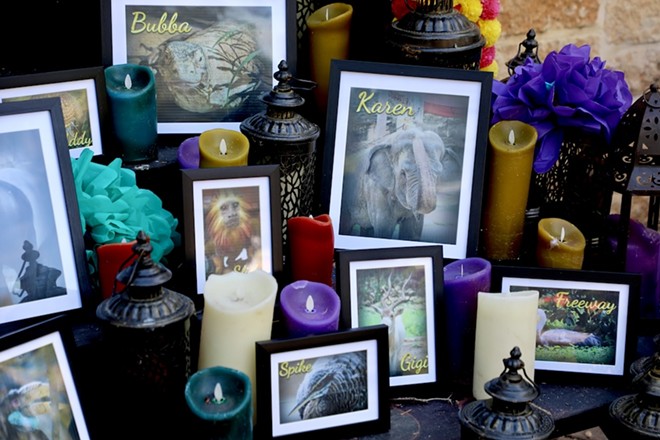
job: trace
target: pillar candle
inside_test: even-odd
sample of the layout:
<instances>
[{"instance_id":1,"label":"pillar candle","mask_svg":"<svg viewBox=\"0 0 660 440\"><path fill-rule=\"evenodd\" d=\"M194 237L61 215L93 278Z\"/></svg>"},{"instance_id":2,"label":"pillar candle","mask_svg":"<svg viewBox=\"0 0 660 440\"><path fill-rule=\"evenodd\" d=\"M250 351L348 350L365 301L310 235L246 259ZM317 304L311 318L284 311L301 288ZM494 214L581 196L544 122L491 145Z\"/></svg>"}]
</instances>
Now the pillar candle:
<instances>
[{"instance_id":1,"label":"pillar candle","mask_svg":"<svg viewBox=\"0 0 660 440\"><path fill-rule=\"evenodd\" d=\"M106 89L114 134L124 162L130 163L154 160L157 156L157 115L155 79L151 68L147 66L128 64L120 64L107 67L104 71Z\"/></svg>"},{"instance_id":2,"label":"pillar candle","mask_svg":"<svg viewBox=\"0 0 660 440\"><path fill-rule=\"evenodd\" d=\"M314 94L318 109L323 112L326 108L330 73L331 59L347 59L349 55L350 31L353 9L351 5L344 3L332 3L321 7L310 14L306 20L309 36L309 52L311 79L317 83Z\"/></svg>"},{"instance_id":3,"label":"pillar candle","mask_svg":"<svg viewBox=\"0 0 660 440\"><path fill-rule=\"evenodd\" d=\"M288 337L300 337L337 331L340 309L340 298L333 288L323 283L302 280L291 283L283 288L280 295L280 305Z\"/></svg>"},{"instance_id":4,"label":"pillar candle","mask_svg":"<svg viewBox=\"0 0 660 440\"><path fill-rule=\"evenodd\" d=\"M96 249L98 265L99 283L101 291L102 299L110 298L116 289L118 293L123 290L125 285L116 279L119 270L130 266L135 260L136 255L133 252L132 248L136 241L134 240L130 242L114 243L108 243L99 245Z\"/></svg>"},{"instance_id":5,"label":"pillar candle","mask_svg":"<svg viewBox=\"0 0 660 440\"><path fill-rule=\"evenodd\" d=\"M204 304L201 328L198 369L216 366L223 366L236 369L247 374L252 386L253 408L256 397L256 370L255 345L257 341L267 340L271 338L275 299L277 292L277 282L273 276L261 269L245 273L233 271L222 275L211 274L206 281L204 289Z\"/></svg>"},{"instance_id":6,"label":"pillar candle","mask_svg":"<svg viewBox=\"0 0 660 440\"><path fill-rule=\"evenodd\" d=\"M490 293L478 292L474 361L473 388L473 396L478 400L491 398L484 390L485 383L501 374L503 370L502 360L508 357L512 347L519 346L527 373L533 381L536 340L536 329L539 292L534 290L505 293Z\"/></svg>"},{"instance_id":7,"label":"pillar candle","mask_svg":"<svg viewBox=\"0 0 660 440\"><path fill-rule=\"evenodd\" d=\"M333 285L332 279L334 251L334 231L331 218L327 213L314 217L293 217L288 220L288 232L290 247L291 270L292 280L305 280L325 283L329 286Z\"/></svg>"},{"instance_id":8,"label":"pillar candle","mask_svg":"<svg viewBox=\"0 0 660 440\"><path fill-rule=\"evenodd\" d=\"M568 221L558 218L544 218L539 221L538 226L538 237L536 253L537 263L540 267L570 269L581 269L584 257L584 252L586 244L585 237L577 227Z\"/></svg>"},{"instance_id":9,"label":"pillar candle","mask_svg":"<svg viewBox=\"0 0 660 440\"><path fill-rule=\"evenodd\" d=\"M200 162L200 158L199 135L185 139L179 146L177 152L177 157L179 164L182 169L194 169L199 168Z\"/></svg>"},{"instance_id":10,"label":"pillar candle","mask_svg":"<svg viewBox=\"0 0 660 440\"><path fill-rule=\"evenodd\" d=\"M472 257L451 262L444 267L444 289L446 333L447 341L446 345L449 358L449 371L455 382L463 380L471 382L474 359L474 344L478 293L491 291L491 273L492 267L490 261L477 257Z\"/></svg>"},{"instance_id":11,"label":"pillar candle","mask_svg":"<svg viewBox=\"0 0 660 440\"><path fill-rule=\"evenodd\" d=\"M482 223L485 257L492 260L515 260L520 257L526 208L529 191L537 132L533 126L519 121L505 120L495 124L489 129L488 188Z\"/></svg>"},{"instance_id":12,"label":"pillar candle","mask_svg":"<svg viewBox=\"0 0 660 440\"><path fill-rule=\"evenodd\" d=\"M196 438L211 439L252 440L253 429L252 422L251 386L249 377L241 371L221 366L217 366L198 370L187 381L184 392L187 405L194 415L201 419L203 423L196 423L195 427L199 432Z\"/></svg>"},{"instance_id":13,"label":"pillar candle","mask_svg":"<svg viewBox=\"0 0 660 440\"><path fill-rule=\"evenodd\" d=\"M247 161L249 149L249 139L239 131L221 128L209 130L202 132L199 138L200 168L228 167L229 166L243 166L247 165Z\"/></svg>"}]
</instances>

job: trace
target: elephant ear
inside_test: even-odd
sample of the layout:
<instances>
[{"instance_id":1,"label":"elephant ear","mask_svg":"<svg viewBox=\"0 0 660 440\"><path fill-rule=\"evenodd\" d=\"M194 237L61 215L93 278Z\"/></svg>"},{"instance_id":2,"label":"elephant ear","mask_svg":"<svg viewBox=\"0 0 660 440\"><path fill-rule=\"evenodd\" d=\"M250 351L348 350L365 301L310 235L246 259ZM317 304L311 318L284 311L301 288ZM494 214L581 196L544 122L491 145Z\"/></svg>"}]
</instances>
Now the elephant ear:
<instances>
[{"instance_id":1,"label":"elephant ear","mask_svg":"<svg viewBox=\"0 0 660 440\"><path fill-rule=\"evenodd\" d=\"M391 145L376 145L372 150L369 156L369 162L366 171L366 175L375 183L379 186L386 189L391 190L394 188L394 180L393 164L390 158Z\"/></svg>"}]
</instances>

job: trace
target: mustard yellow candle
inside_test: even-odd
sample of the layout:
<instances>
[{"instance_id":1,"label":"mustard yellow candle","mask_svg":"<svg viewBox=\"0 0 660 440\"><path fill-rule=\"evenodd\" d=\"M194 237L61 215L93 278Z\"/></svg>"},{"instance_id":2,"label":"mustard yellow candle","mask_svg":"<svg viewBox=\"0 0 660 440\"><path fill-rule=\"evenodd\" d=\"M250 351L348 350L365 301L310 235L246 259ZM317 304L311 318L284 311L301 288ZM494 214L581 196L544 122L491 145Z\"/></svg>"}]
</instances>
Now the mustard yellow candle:
<instances>
[{"instance_id":1,"label":"mustard yellow candle","mask_svg":"<svg viewBox=\"0 0 660 440\"><path fill-rule=\"evenodd\" d=\"M327 108L327 99L331 59L347 59L349 55L350 29L353 9L351 5L344 3L331 3L316 10L306 19L309 34L310 62L311 79L317 83L314 93L317 105L321 111Z\"/></svg>"},{"instance_id":2,"label":"mustard yellow candle","mask_svg":"<svg viewBox=\"0 0 660 440\"><path fill-rule=\"evenodd\" d=\"M247 165L247 161L249 149L249 139L239 131L218 128L205 131L199 136L200 164L200 168L213 168L218 167L241 166Z\"/></svg>"},{"instance_id":3,"label":"mustard yellow candle","mask_svg":"<svg viewBox=\"0 0 660 440\"><path fill-rule=\"evenodd\" d=\"M581 269L583 262L586 243L585 237L577 227L568 221L558 218L544 218L539 221L538 226L538 237L536 253L537 263L540 267L571 269Z\"/></svg>"},{"instance_id":4,"label":"mustard yellow candle","mask_svg":"<svg viewBox=\"0 0 660 440\"><path fill-rule=\"evenodd\" d=\"M489 130L489 173L488 190L482 225L485 257L492 260L514 260L519 258L523 235L525 214L531 178L534 150L537 139L537 131L533 126L519 121L507 121L496 122Z\"/></svg>"}]
</instances>

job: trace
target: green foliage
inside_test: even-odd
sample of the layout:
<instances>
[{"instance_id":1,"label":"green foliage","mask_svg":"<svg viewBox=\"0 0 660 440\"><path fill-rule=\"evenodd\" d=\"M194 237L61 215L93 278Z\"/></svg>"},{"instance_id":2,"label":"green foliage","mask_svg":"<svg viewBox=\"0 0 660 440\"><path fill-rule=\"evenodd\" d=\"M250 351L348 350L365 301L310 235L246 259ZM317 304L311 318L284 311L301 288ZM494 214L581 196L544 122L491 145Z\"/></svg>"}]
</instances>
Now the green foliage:
<instances>
[{"instance_id":1,"label":"green foliage","mask_svg":"<svg viewBox=\"0 0 660 440\"><path fill-rule=\"evenodd\" d=\"M615 351L614 346L586 347L554 346L546 347L537 345L535 353L536 360L541 361L559 362L578 363L595 364L613 365L615 360Z\"/></svg>"}]
</instances>

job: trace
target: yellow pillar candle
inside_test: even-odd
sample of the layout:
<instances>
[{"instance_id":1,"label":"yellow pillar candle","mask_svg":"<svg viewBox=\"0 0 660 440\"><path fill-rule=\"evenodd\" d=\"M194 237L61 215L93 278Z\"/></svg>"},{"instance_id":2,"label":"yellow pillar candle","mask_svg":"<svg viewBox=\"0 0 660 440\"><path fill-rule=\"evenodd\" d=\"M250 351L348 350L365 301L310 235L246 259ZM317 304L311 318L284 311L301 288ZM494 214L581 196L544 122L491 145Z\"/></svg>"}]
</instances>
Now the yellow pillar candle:
<instances>
[{"instance_id":1,"label":"yellow pillar candle","mask_svg":"<svg viewBox=\"0 0 660 440\"><path fill-rule=\"evenodd\" d=\"M563 219L557 218L544 218L539 221L538 226L538 237L536 253L537 264L541 267L569 269L581 269L582 267L586 242L585 238L581 231L573 224Z\"/></svg>"},{"instance_id":2,"label":"yellow pillar candle","mask_svg":"<svg viewBox=\"0 0 660 440\"><path fill-rule=\"evenodd\" d=\"M320 111L324 111L327 106L327 98L329 82L331 59L347 59L349 55L350 28L353 10L351 5L344 3L331 3L316 10L306 19L309 35L309 55L311 63L310 67L311 79L317 83L314 93L317 105Z\"/></svg>"},{"instance_id":3,"label":"yellow pillar candle","mask_svg":"<svg viewBox=\"0 0 660 440\"><path fill-rule=\"evenodd\" d=\"M224 366L244 372L249 378L252 385L252 397L253 407L256 400L256 373L255 342L271 339L275 300L278 286L274 277L265 271L257 270L248 273L234 272L220 275L210 274L204 289L204 304L201 328L198 370L215 366Z\"/></svg>"},{"instance_id":4,"label":"yellow pillar candle","mask_svg":"<svg viewBox=\"0 0 660 440\"><path fill-rule=\"evenodd\" d=\"M533 126L519 121L507 121L496 122L489 130L489 174L488 189L482 224L485 257L492 260L514 260L519 258L523 235L525 214L530 185L534 152L538 132Z\"/></svg>"},{"instance_id":5,"label":"yellow pillar candle","mask_svg":"<svg viewBox=\"0 0 660 440\"><path fill-rule=\"evenodd\" d=\"M502 360L508 357L512 348L518 346L521 351L527 374L533 380L536 339L537 312L539 292L534 290L501 293L478 292L473 383L473 396L478 400L491 398L484 390L484 385L490 380L499 376L504 369Z\"/></svg>"},{"instance_id":6,"label":"yellow pillar candle","mask_svg":"<svg viewBox=\"0 0 660 440\"><path fill-rule=\"evenodd\" d=\"M200 168L207 168L237 166L242 166L247 165L247 161L249 149L249 139L239 131L217 128L219 129L212 129L202 132L199 138L200 162Z\"/></svg>"}]
</instances>

